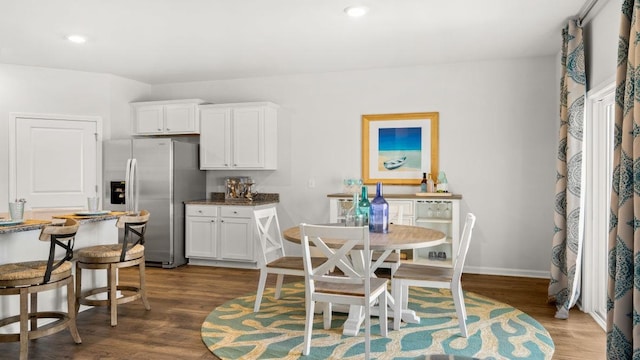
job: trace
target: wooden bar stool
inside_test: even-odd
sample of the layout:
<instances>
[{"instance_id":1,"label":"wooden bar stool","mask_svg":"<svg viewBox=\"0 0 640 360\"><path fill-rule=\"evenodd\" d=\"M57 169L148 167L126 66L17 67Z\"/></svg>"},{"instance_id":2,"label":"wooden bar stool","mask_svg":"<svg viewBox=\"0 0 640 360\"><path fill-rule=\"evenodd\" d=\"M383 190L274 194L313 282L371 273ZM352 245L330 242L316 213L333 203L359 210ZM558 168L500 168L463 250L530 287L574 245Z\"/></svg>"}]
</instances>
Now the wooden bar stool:
<instances>
[{"instance_id":1,"label":"wooden bar stool","mask_svg":"<svg viewBox=\"0 0 640 360\"><path fill-rule=\"evenodd\" d=\"M9 334L0 334L0 342L20 342L20 359L28 360L28 348L30 340L53 334L68 328L75 343L79 344L82 342L76 326L76 320L75 297L73 284L72 263L73 251L75 236L79 226L77 221L69 219L61 226L49 225L43 228L38 239L42 241L50 241L50 248L48 260L16 263L0 265L0 296L11 295L19 295L20 301L20 315L12 316L0 320L0 327L19 322L21 332ZM61 288L66 287L67 305L67 312L55 311L38 311L38 292ZM60 246L66 251L62 259L56 260L55 255L56 246ZM42 326L38 326L38 319L57 319Z\"/></svg>"},{"instance_id":2,"label":"wooden bar stool","mask_svg":"<svg viewBox=\"0 0 640 360\"><path fill-rule=\"evenodd\" d=\"M145 285L145 276L144 236L150 213L144 209L138 215L126 215L119 218L116 225L119 228L124 228L124 239L122 244L100 245L84 248L77 251L76 274L76 310L79 309L80 304L94 306L110 306L111 316L111 326L117 326L117 305L126 303L141 299L146 310L150 310L151 308L147 299ZM108 286L85 291L81 291L82 269L97 270L107 270ZM139 270L139 286L127 286L118 284L118 270L122 268L137 266ZM102 293L107 293L107 299L95 299L90 297ZM121 292L122 297L117 297L117 291Z\"/></svg>"}]
</instances>

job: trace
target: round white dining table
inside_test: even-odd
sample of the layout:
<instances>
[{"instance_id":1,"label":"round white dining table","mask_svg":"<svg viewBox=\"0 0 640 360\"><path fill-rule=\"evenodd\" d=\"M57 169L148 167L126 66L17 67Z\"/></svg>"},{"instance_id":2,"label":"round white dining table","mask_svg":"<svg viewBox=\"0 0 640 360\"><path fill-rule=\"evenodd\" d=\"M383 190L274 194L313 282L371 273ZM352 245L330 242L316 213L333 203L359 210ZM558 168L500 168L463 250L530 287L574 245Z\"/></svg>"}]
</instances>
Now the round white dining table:
<instances>
[{"instance_id":1,"label":"round white dining table","mask_svg":"<svg viewBox=\"0 0 640 360\"><path fill-rule=\"evenodd\" d=\"M369 233L370 249L373 251L381 251L383 252L376 263L372 265L372 272L376 269L392 251L399 250L409 250L436 246L446 242L446 235L440 231L428 228L415 226L390 224L388 233ZM349 316L344 325L343 330L344 335L356 336L359 332L360 326L364 318L364 311L361 306L351 305L348 311ZM301 244L300 226L294 226L283 231L283 238L294 243ZM403 309L402 318L404 322L418 323L420 320L413 310ZM323 239L328 246L339 248L342 244L340 240ZM393 309L393 305L396 300L388 292L388 311ZM340 226L344 224L327 224Z\"/></svg>"},{"instance_id":2,"label":"round white dining table","mask_svg":"<svg viewBox=\"0 0 640 360\"><path fill-rule=\"evenodd\" d=\"M370 249L375 251L396 250L408 250L420 248L430 247L442 244L446 241L446 235L440 231L428 228L417 226L402 225L390 224L388 233L377 233L369 232L370 245ZM287 240L299 244L301 243L300 228L298 225L287 229L283 233L283 237ZM332 243L330 239L324 239L329 247ZM338 247L342 244L334 242L335 246ZM338 224L329 224L332 225L340 225Z\"/></svg>"}]
</instances>

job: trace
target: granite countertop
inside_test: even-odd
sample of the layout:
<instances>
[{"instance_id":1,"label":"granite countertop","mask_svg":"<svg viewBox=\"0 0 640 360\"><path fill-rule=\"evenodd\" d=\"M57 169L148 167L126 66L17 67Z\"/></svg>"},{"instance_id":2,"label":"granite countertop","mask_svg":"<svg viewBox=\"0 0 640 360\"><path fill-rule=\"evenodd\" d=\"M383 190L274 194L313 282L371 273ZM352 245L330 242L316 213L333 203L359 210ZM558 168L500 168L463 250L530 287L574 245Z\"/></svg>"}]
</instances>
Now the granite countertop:
<instances>
[{"instance_id":1,"label":"granite countertop","mask_svg":"<svg viewBox=\"0 0 640 360\"><path fill-rule=\"evenodd\" d=\"M219 205L242 206L255 206L279 203L279 194L275 193L260 193L256 194L252 200L247 199L243 199L225 200L225 193L217 193L215 192L211 194L211 198L202 200L185 201L184 203L188 205Z\"/></svg>"},{"instance_id":2,"label":"granite countertop","mask_svg":"<svg viewBox=\"0 0 640 360\"><path fill-rule=\"evenodd\" d=\"M94 216L80 216L73 214L67 214L53 215L48 219L26 219L20 224L5 226L0 226L0 234L7 234L41 229L45 226L51 224L63 223L68 217L78 221L80 224L104 221L109 220L116 219L124 213L122 212L112 212L104 215Z\"/></svg>"},{"instance_id":3,"label":"granite countertop","mask_svg":"<svg viewBox=\"0 0 640 360\"><path fill-rule=\"evenodd\" d=\"M126 213L124 212L111 211L113 212L108 213L104 215L91 216L77 215L73 213L71 214L65 214L53 216L54 219L69 219L67 218L73 219L77 221L81 224L85 223L89 223L109 220L116 219Z\"/></svg>"},{"instance_id":4,"label":"granite countertop","mask_svg":"<svg viewBox=\"0 0 640 360\"><path fill-rule=\"evenodd\" d=\"M44 220L26 219L22 223L14 225L0 226L0 234L5 234L26 231L34 230L38 230L42 229L46 225L52 224L52 221L48 220Z\"/></svg>"}]
</instances>

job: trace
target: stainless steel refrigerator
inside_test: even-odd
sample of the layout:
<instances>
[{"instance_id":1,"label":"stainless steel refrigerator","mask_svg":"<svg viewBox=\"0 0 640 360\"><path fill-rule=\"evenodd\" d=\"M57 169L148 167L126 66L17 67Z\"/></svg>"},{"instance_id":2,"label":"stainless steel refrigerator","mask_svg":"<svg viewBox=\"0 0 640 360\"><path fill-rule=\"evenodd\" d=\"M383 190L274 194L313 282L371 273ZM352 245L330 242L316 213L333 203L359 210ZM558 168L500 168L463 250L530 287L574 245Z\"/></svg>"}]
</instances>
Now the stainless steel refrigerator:
<instances>
[{"instance_id":1,"label":"stainless steel refrigerator","mask_svg":"<svg viewBox=\"0 0 640 360\"><path fill-rule=\"evenodd\" d=\"M171 268L186 264L185 251L184 228L185 219L183 201L203 199L206 197L206 172L199 169L199 155L198 144L177 141L169 138L137 138L133 139L106 141L103 145L103 171L104 185L103 208L118 211L147 209L151 215L147 227L145 238L145 256L147 265Z\"/></svg>"}]
</instances>

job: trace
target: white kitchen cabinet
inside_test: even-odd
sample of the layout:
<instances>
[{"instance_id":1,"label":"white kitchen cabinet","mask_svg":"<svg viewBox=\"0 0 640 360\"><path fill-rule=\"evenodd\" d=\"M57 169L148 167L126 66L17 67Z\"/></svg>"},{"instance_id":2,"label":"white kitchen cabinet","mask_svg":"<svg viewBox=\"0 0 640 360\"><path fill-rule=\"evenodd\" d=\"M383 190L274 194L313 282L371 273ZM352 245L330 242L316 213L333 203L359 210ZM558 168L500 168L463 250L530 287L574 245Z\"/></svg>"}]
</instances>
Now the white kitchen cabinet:
<instances>
[{"instance_id":1,"label":"white kitchen cabinet","mask_svg":"<svg viewBox=\"0 0 640 360\"><path fill-rule=\"evenodd\" d=\"M200 146L200 169L205 170L275 170L277 166L277 105L267 102L254 102L253 103L213 104L200 106L201 131Z\"/></svg>"},{"instance_id":2,"label":"white kitchen cabinet","mask_svg":"<svg viewBox=\"0 0 640 360\"><path fill-rule=\"evenodd\" d=\"M220 240L220 257L225 260L256 261L254 254L254 250L256 243L253 234L253 207L249 208L231 207L226 206L221 209Z\"/></svg>"},{"instance_id":3,"label":"white kitchen cabinet","mask_svg":"<svg viewBox=\"0 0 640 360\"><path fill-rule=\"evenodd\" d=\"M383 196L389 205L389 213L390 223L406 225L421 226L441 231L448 237L444 244L426 248L415 249L410 251L403 251L406 259L402 261L421 263L438 266L452 267L454 257L458 250L460 231L460 201L463 196L455 194L448 196L423 196L395 194L387 194ZM351 206L352 200L352 195L346 194L328 194L330 202L330 214L329 223L344 222L344 215ZM374 195L369 195L369 200L373 199ZM437 255L430 258L429 253ZM445 256L438 257L438 253Z\"/></svg>"},{"instance_id":4,"label":"white kitchen cabinet","mask_svg":"<svg viewBox=\"0 0 640 360\"><path fill-rule=\"evenodd\" d=\"M265 208L275 206L275 204L271 204L255 206L241 206L213 204L209 205L201 204L196 205L186 204L186 229L185 240L186 256L191 264L248 268L257 268L257 241L253 214L253 210L257 208Z\"/></svg>"},{"instance_id":5,"label":"white kitchen cabinet","mask_svg":"<svg viewBox=\"0 0 640 360\"><path fill-rule=\"evenodd\" d=\"M205 101L198 99L186 99L184 100L160 101L136 102L131 104L132 110L132 131L134 135L161 135L184 134L196 134L200 133L200 124L198 106Z\"/></svg>"},{"instance_id":6,"label":"white kitchen cabinet","mask_svg":"<svg viewBox=\"0 0 640 360\"><path fill-rule=\"evenodd\" d=\"M212 206L192 205L186 205L185 236L186 241L185 248L186 257L207 258L218 258L218 230L217 207Z\"/></svg>"}]
</instances>

